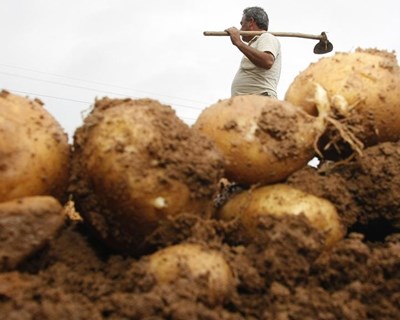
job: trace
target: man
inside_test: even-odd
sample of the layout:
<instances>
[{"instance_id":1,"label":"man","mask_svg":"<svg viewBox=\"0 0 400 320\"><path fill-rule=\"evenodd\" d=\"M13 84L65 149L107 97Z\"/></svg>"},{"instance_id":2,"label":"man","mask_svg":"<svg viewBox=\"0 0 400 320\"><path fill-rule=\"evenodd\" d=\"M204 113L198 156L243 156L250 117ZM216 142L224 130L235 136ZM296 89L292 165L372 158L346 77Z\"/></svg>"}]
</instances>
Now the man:
<instances>
[{"instance_id":1,"label":"man","mask_svg":"<svg viewBox=\"0 0 400 320\"><path fill-rule=\"evenodd\" d=\"M232 96L247 94L256 94L274 97L277 98L277 86L279 81L281 70L281 49L279 40L270 33L265 33L255 36L240 36L239 29L232 27L225 30L229 33L232 44L236 46L244 55L241 61L240 66L232 83L231 92ZM241 24L241 31L268 31L269 19L267 14L261 7L251 7L244 9Z\"/></svg>"}]
</instances>

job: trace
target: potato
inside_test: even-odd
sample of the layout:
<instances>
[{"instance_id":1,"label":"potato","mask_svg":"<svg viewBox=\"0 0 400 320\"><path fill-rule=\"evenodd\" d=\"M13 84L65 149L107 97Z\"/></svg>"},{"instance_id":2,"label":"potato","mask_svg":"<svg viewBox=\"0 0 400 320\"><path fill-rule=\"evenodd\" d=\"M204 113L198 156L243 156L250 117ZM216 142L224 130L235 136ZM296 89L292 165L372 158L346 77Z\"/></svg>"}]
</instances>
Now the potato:
<instances>
[{"instance_id":1,"label":"potato","mask_svg":"<svg viewBox=\"0 0 400 320\"><path fill-rule=\"evenodd\" d=\"M326 105L320 105L320 113L319 117L310 116L300 109L290 103L263 96L248 95L246 96L238 96L221 101L206 108L199 116L193 127L210 138L224 155L225 163L226 178L234 182L245 185L260 184L269 184L283 181L292 173L306 165L315 155L314 145L319 136L325 131L325 115L330 111L325 109Z\"/></svg>"},{"instance_id":2,"label":"potato","mask_svg":"<svg viewBox=\"0 0 400 320\"><path fill-rule=\"evenodd\" d=\"M331 108L336 114L336 118L350 127L350 131L366 146L374 145L380 142L391 141L397 141L400 137L400 69L395 54L380 50L372 49L366 50L358 49L354 52L346 53L337 53L330 57L326 57L312 64L298 75L290 85L285 95L285 100L303 108L307 113L317 115L316 105L317 101L313 99L315 90L315 83L319 84L326 90ZM328 132L319 143L326 149L330 149L332 156L327 153L328 158L343 157L348 156L348 151L336 141L342 141L337 133Z\"/></svg>"},{"instance_id":3,"label":"potato","mask_svg":"<svg viewBox=\"0 0 400 320\"><path fill-rule=\"evenodd\" d=\"M50 240L54 238L63 225L64 220L63 209L60 203L54 198L50 196L31 196L12 200L0 203L0 271L11 270L16 268L19 264L45 246Z\"/></svg>"},{"instance_id":4,"label":"potato","mask_svg":"<svg viewBox=\"0 0 400 320\"><path fill-rule=\"evenodd\" d=\"M184 243L171 246L163 249L149 256L149 270L155 277L159 284L173 284L178 278L188 278L197 281L205 282L205 286L208 292L208 296L211 302L222 302L224 298L234 286L233 275L231 269L221 253L217 251L204 248L198 244Z\"/></svg>"},{"instance_id":5,"label":"potato","mask_svg":"<svg viewBox=\"0 0 400 320\"><path fill-rule=\"evenodd\" d=\"M250 239L255 236L256 228L259 219L266 215L271 215L279 217L287 215L297 215L304 214L312 226L325 234L325 244L328 248L332 246L342 238L344 234L344 230L337 212L333 204L327 200L304 192L285 184L276 184L248 190L236 195L232 198L218 211L218 218L225 220L239 219L244 231L244 238Z\"/></svg>"},{"instance_id":6,"label":"potato","mask_svg":"<svg viewBox=\"0 0 400 320\"><path fill-rule=\"evenodd\" d=\"M95 107L85 120L84 124L76 132L74 137L73 174L70 189L73 194L77 209L84 219L111 249L134 254L141 254L147 249L146 238L164 220L182 213L190 213L203 217L209 217L213 211L212 199L218 187L218 181L223 176L222 156L208 139L189 127L179 119L171 108L151 99L123 100L105 98L96 102Z\"/></svg>"},{"instance_id":7,"label":"potato","mask_svg":"<svg viewBox=\"0 0 400 320\"><path fill-rule=\"evenodd\" d=\"M28 196L43 195L52 195L63 202L69 176L69 151L68 138L59 124L44 108L39 100L32 100L12 94L3 90L0 95L0 202Z\"/></svg>"}]
</instances>

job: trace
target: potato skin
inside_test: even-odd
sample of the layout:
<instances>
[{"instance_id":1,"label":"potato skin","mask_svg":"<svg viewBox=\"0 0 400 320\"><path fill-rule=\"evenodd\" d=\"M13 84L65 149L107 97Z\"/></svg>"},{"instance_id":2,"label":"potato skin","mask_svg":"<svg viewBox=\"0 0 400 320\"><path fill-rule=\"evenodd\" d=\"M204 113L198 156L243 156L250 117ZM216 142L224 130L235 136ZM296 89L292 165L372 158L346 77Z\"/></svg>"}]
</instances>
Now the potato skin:
<instances>
[{"instance_id":1,"label":"potato skin","mask_svg":"<svg viewBox=\"0 0 400 320\"><path fill-rule=\"evenodd\" d=\"M205 277L209 294L210 301L214 303L223 301L224 297L233 289L234 283L233 273L231 269L221 253L217 251L205 248L198 244L186 243L166 247L149 256L149 272L153 273L156 279L159 284L171 284L181 277L187 277L199 280L200 277Z\"/></svg>"},{"instance_id":2,"label":"potato skin","mask_svg":"<svg viewBox=\"0 0 400 320\"><path fill-rule=\"evenodd\" d=\"M146 250L146 238L158 225L163 220L181 213L191 213L204 217L210 216L212 212L212 197L217 189L217 183L223 174L222 157L207 138L192 130L177 117L171 108L151 99L121 100L104 98L96 103L94 110L85 120L84 125L77 130L74 138L73 177L70 189L74 196L78 211L83 215L85 220L112 249L133 254L139 254Z\"/></svg>"},{"instance_id":3,"label":"potato skin","mask_svg":"<svg viewBox=\"0 0 400 320\"><path fill-rule=\"evenodd\" d=\"M62 202L66 200L66 189L68 184L70 147L68 143L68 137L59 124L44 108L39 100L32 100L12 94L3 90L0 95L0 202L29 196L42 195L52 195Z\"/></svg>"},{"instance_id":4,"label":"potato skin","mask_svg":"<svg viewBox=\"0 0 400 320\"><path fill-rule=\"evenodd\" d=\"M244 238L251 240L255 235L257 222L259 218L265 215L271 215L279 217L287 215L295 215L304 214L312 226L325 234L325 243L326 247L331 247L344 236L344 229L341 223L335 207L332 203L327 200L304 192L285 184L276 184L248 190L236 195L225 204L218 212L218 218L225 220L231 220L237 218L243 226L244 234Z\"/></svg>"},{"instance_id":5,"label":"potato skin","mask_svg":"<svg viewBox=\"0 0 400 320\"><path fill-rule=\"evenodd\" d=\"M230 99L222 100L208 107L201 113L193 127L203 133L210 138L224 155L226 178L237 183L245 185L260 184L269 184L282 181L292 173L306 165L315 155L314 142L324 128L322 119L310 116L300 109L289 103L268 97L248 95L234 97Z\"/></svg>"},{"instance_id":6,"label":"potato skin","mask_svg":"<svg viewBox=\"0 0 400 320\"><path fill-rule=\"evenodd\" d=\"M367 146L374 145L379 142L396 141L400 138L400 69L394 53L390 53L383 50L371 49L358 49L354 52L341 52L329 57L323 58L309 66L296 77L289 87L285 95L285 100L301 107L310 114L317 114L316 105L313 96L315 83L319 83L327 92L332 104L335 105L340 118L346 119L353 127L352 132ZM343 98L335 101L337 95ZM329 138L324 139L329 142Z\"/></svg>"}]
</instances>

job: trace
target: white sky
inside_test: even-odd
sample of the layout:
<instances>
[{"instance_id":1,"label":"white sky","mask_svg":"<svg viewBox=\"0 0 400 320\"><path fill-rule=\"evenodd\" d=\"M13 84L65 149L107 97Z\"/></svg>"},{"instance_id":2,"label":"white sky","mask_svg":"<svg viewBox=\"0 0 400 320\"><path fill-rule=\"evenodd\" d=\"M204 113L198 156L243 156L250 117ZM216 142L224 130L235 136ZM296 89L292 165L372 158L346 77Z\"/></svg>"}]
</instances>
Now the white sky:
<instances>
[{"instance_id":1,"label":"white sky","mask_svg":"<svg viewBox=\"0 0 400 320\"><path fill-rule=\"evenodd\" d=\"M358 47L383 49L400 54L400 5L394 0L348 0L258 1L226 0L217 1L163 0L1 0L0 23L0 89L42 100L46 108L60 123L71 137L76 128L82 124L82 117L94 102L96 98L109 97L153 98L173 107L179 117L189 124L194 122L202 109L218 100L229 97L231 81L238 67L242 55L231 43L229 37L204 37L203 31L221 31L231 26L239 27L243 9L249 6L261 6L269 13L271 31L308 33L317 35L325 30L334 47L333 52L326 55L314 55L313 48L318 41L298 38L280 38L283 53L283 66L280 84L278 88L278 98L283 99L286 90L297 74L303 70L311 63L337 52L352 51Z\"/></svg>"}]
</instances>

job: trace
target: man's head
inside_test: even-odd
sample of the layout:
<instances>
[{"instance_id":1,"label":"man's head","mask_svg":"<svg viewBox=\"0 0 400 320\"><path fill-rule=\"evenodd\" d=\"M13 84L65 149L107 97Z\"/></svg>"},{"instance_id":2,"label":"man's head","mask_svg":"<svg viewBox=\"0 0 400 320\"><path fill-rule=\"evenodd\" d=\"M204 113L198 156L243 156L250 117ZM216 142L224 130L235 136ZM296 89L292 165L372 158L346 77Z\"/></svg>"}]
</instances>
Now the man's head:
<instances>
[{"instance_id":1,"label":"man's head","mask_svg":"<svg viewBox=\"0 0 400 320\"><path fill-rule=\"evenodd\" d=\"M244 9L241 23L243 31L247 31L244 28L251 28L248 31L263 30L268 31L269 21L268 15L267 14L264 9L263 9L259 7L249 7L245 9ZM245 27L244 24L248 24Z\"/></svg>"}]
</instances>

